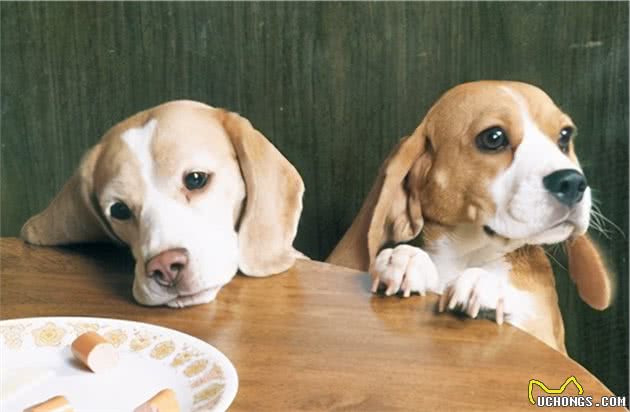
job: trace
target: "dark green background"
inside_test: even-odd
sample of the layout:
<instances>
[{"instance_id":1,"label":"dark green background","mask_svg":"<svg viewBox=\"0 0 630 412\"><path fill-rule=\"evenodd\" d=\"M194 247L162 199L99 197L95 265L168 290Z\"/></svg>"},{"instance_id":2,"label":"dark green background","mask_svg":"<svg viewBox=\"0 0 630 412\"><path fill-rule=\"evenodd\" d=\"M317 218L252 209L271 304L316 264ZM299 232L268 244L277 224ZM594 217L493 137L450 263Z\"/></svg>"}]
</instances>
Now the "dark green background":
<instances>
[{"instance_id":1,"label":"dark green background","mask_svg":"<svg viewBox=\"0 0 630 412\"><path fill-rule=\"evenodd\" d=\"M1 56L1 235L14 237L27 217L42 209L71 174L81 156L113 124L138 111L171 99L191 98L244 113L293 163L302 174L307 188L297 247L314 258L325 259L356 213L384 157L398 138L414 129L434 100L445 90L460 82L482 79L516 79L538 84L573 117L581 132L576 147L603 213L628 233L628 3L478 3L196 3L1 3ZM581 303L564 270L557 270L561 304L566 323L568 352L618 394L628 394L628 239L615 231L601 242L619 279L616 304L601 314Z\"/></svg>"}]
</instances>

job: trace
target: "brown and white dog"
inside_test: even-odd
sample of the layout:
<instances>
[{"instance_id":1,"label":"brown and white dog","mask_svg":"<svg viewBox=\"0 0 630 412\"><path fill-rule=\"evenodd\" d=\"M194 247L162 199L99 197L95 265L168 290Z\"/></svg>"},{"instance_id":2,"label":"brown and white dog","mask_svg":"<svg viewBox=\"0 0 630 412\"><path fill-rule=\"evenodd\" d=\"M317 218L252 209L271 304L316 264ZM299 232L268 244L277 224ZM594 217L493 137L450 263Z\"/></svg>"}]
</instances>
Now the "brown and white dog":
<instances>
[{"instance_id":1,"label":"brown and white dog","mask_svg":"<svg viewBox=\"0 0 630 412\"><path fill-rule=\"evenodd\" d=\"M302 208L303 182L297 171L266 138L240 115L192 101L174 101L139 113L112 127L97 145L86 154L77 170L46 210L30 219L22 229L22 237L28 242L41 245L53 245L113 239L129 246L136 260L133 296L141 304L180 307L208 302L214 299L220 288L231 280L238 270L249 276L265 276L287 270L299 254L292 246Z\"/></svg>"},{"instance_id":2,"label":"brown and white dog","mask_svg":"<svg viewBox=\"0 0 630 412\"><path fill-rule=\"evenodd\" d=\"M446 93L438 100L412 135L401 140L386 160L374 185L353 224L327 260L332 263L369 271L373 278L373 292L384 283L386 296L401 291L405 298L412 292L441 294L439 309L461 310L475 319L481 310L489 310L499 324L506 321L532 334L553 347L565 353L564 331L552 269L541 245L567 241L570 273L582 298L594 308L603 309L610 305L611 283L600 256L586 235L591 213L591 193L573 149L574 125L570 117L561 111L543 91L531 85L518 82L481 81L459 85ZM422 232L421 247L396 244L416 238Z\"/></svg>"}]
</instances>

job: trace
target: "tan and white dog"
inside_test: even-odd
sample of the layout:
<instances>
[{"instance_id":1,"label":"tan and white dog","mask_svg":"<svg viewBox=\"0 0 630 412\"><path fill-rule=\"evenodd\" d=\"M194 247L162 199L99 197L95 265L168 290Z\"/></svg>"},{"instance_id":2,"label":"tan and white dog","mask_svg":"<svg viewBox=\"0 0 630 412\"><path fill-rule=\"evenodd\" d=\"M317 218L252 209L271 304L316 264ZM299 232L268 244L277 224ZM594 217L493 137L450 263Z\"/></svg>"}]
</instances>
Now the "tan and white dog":
<instances>
[{"instance_id":1,"label":"tan and white dog","mask_svg":"<svg viewBox=\"0 0 630 412\"><path fill-rule=\"evenodd\" d=\"M401 291L405 298L412 292L441 294L439 309L460 310L474 318L484 309L500 323L504 320L532 334L553 347L565 353L564 331L552 269L541 245L567 241L570 273L582 298L594 308L603 309L610 305L611 283L599 253L585 234L588 228L591 210L591 193L573 149L574 125L570 117L561 111L543 91L531 85L518 82L481 81L459 85L446 93L438 100L412 135L401 140L386 160L372 189L351 227L329 257L328 262L369 271L373 278L373 293L383 284L387 296ZM422 232L420 247L398 244L415 238Z\"/></svg>"},{"instance_id":2,"label":"tan and white dog","mask_svg":"<svg viewBox=\"0 0 630 412\"><path fill-rule=\"evenodd\" d=\"M28 242L41 245L53 245L113 239L129 246L136 260L133 296L141 304L180 307L208 302L214 299L220 288L231 280L238 270L249 276L265 276L287 270L299 254L292 246L302 208L303 182L298 172L265 137L244 118L237 114L191 101L173 101L136 114L111 128L97 145L86 154L77 170L46 210L30 219L22 229L22 237Z\"/></svg>"}]
</instances>

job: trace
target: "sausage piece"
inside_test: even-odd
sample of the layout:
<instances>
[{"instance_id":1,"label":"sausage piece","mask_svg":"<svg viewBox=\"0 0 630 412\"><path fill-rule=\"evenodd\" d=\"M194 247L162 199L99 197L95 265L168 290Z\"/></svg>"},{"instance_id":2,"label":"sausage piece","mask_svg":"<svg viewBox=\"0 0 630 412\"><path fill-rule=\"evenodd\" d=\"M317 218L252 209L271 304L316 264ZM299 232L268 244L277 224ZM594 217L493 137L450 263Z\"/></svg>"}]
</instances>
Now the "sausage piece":
<instances>
[{"instance_id":1,"label":"sausage piece","mask_svg":"<svg viewBox=\"0 0 630 412\"><path fill-rule=\"evenodd\" d=\"M63 396L55 396L41 403L32 406L24 410L24 412L74 412L74 410L69 403L67 399Z\"/></svg>"},{"instance_id":2,"label":"sausage piece","mask_svg":"<svg viewBox=\"0 0 630 412\"><path fill-rule=\"evenodd\" d=\"M168 389L164 389L159 392L154 396L150 399L135 409L134 412L180 412L179 404L178 404L174 390Z\"/></svg>"},{"instance_id":3,"label":"sausage piece","mask_svg":"<svg viewBox=\"0 0 630 412\"><path fill-rule=\"evenodd\" d=\"M113 346L101 336L94 332L86 332L75 339L71 346L72 352L74 356L94 372L97 373L110 369L116 365L118 361L118 355Z\"/></svg>"}]
</instances>

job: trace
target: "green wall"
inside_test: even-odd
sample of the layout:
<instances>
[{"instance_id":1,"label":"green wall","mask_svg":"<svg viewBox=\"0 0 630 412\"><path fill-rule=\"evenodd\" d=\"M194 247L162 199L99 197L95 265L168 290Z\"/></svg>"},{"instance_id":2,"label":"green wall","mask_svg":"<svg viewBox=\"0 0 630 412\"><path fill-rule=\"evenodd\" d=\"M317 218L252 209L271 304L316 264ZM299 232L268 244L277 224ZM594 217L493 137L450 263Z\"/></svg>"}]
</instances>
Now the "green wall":
<instances>
[{"instance_id":1,"label":"green wall","mask_svg":"<svg viewBox=\"0 0 630 412\"><path fill-rule=\"evenodd\" d=\"M298 168L306 184L305 206L296 246L314 258L324 259L353 219L383 159L395 141L415 127L436 97L456 83L479 79L517 79L540 85L571 115L581 131L576 147L603 213L628 234L628 3L619 3L257 3L1 3L1 235L14 237L27 217L43 208L72 172L84 150L96 142L107 128L133 113L171 99L190 98L233 109L247 116ZM559 294L566 323L568 351L618 394L628 394L628 238L614 231L601 241L619 278L616 305L600 314L581 303L565 272L558 267Z\"/></svg>"}]
</instances>

